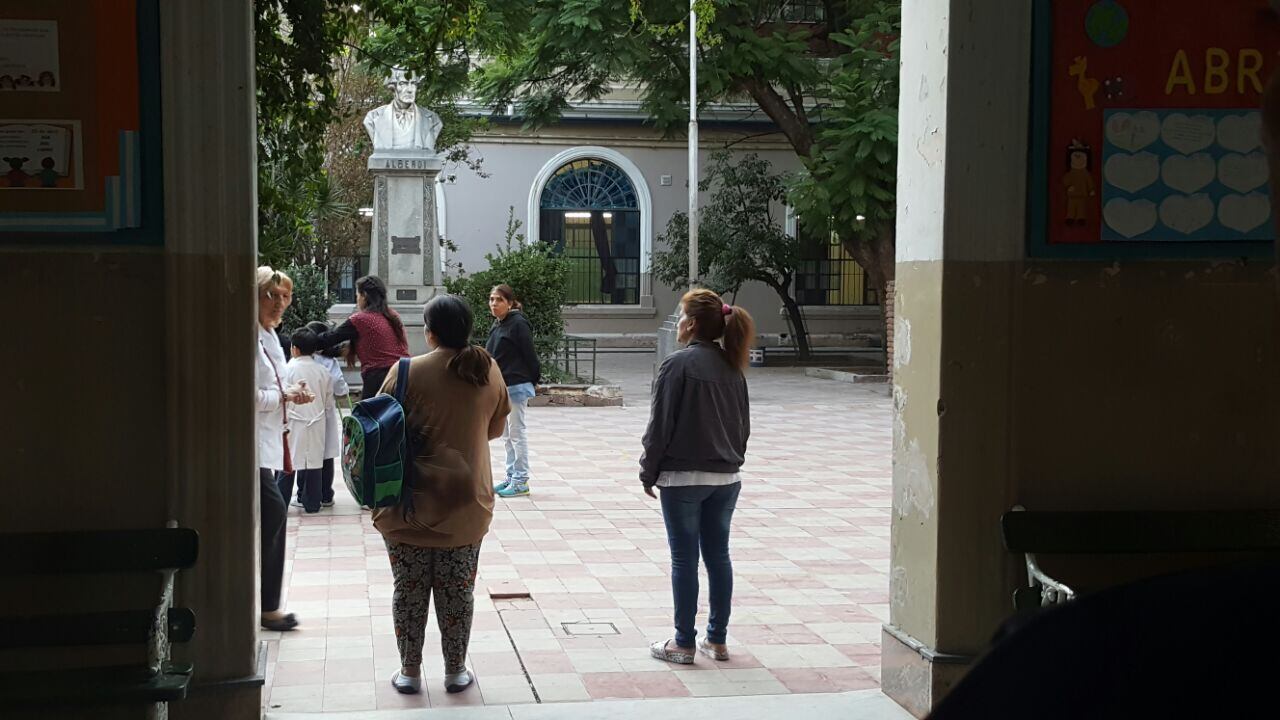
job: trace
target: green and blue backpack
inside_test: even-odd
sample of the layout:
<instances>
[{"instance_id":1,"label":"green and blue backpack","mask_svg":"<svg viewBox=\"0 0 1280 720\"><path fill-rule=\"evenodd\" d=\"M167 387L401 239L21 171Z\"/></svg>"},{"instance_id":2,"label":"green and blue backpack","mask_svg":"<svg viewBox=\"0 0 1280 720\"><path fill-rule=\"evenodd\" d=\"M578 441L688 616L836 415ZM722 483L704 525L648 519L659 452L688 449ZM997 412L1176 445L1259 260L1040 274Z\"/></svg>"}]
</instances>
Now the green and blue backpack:
<instances>
[{"instance_id":1,"label":"green and blue backpack","mask_svg":"<svg viewBox=\"0 0 1280 720\"><path fill-rule=\"evenodd\" d=\"M399 359L395 395L379 395L356 403L351 412L343 421L343 464L348 488L354 498L363 506L370 508L388 507L400 504L402 498L411 497L414 450L404 405L404 399L408 383L410 358Z\"/></svg>"}]
</instances>

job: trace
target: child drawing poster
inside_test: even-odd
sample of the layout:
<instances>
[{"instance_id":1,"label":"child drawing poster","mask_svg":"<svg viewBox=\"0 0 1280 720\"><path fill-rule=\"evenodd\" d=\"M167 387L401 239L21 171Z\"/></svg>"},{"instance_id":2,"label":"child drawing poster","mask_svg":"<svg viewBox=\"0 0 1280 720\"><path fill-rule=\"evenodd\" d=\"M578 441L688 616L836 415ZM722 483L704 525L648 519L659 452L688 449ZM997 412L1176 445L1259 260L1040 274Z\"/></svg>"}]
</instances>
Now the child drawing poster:
<instances>
[{"instance_id":1,"label":"child drawing poster","mask_svg":"<svg viewBox=\"0 0 1280 720\"><path fill-rule=\"evenodd\" d=\"M48 20L12 19L0 18L0 92L58 92L60 87L57 22Z\"/></svg>"},{"instance_id":2,"label":"child drawing poster","mask_svg":"<svg viewBox=\"0 0 1280 720\"><path fill-rule=\"evenodd\" d=\"M1032 247L1102 251L1159 255L1178 245L1185 254L1233 254L1267 247L1275 238L1265 155L1260 136L1262 91L1280 64L1280 17L1267 0L1205 3L1194 0L1042 0L1037 4L1033 94Z\"/></svg>"},{"instance_id":3,"label":"child drawing poster","mask_svg":"<svg viewBox=\"0 0 1280 720\"><path fill-rule=\"evenodd\" d=\"M72 120L18 121L0 119L0 190L78 190L83 188L82 164L79 151L80 123Z\"/></svg>"}]
</instances>

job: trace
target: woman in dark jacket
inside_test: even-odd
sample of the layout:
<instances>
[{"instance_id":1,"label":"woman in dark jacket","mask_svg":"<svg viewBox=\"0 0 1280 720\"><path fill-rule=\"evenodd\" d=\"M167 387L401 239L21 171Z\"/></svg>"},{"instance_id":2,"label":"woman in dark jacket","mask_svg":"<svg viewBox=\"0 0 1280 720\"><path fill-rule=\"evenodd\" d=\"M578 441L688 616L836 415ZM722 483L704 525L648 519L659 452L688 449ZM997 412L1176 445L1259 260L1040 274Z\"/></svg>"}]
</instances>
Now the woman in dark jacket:
<instances>
[{"instance_id":1,"label":"woman in dark jacket","mask_svg":"<svg viewBox=\"0 0 1280 720\"><path fill-rule=\"evenodd\" d=\"M489 297L490 312L496 320L491 331L485 348L497 363L508 389L511 409L504 434L506 449L506 479L493 487L500 497L514 497L528 494L529 470L525 415L529 399L535 395L535 385L540 381L540 366L530 325L512 288L504 283L493 288Z\"/></svg>"},{"instance_id":2,"label":"woman in dark jacket","mask_svg":"<svg viewBox=\"0 0 1280 720\"><path fill-rule=\"evenodd\" d=\"M750 425L747 385L743 373L755 332L752 317L741 307L727 305L712 290L696 289L682 297L677 339L689 346L669 356L661 366L653 389L650 421L644 436L640 477L646 494L655 498L654 486L661 488L661 503L671 555L675 637L651 644L651 654L657 659L679 664L693 664L695 650L718 661L729 660L726 638L732 598L733 577L728 545L731 521L741 487L739 470L744 460ZM697 644L695 624L699 589L698 564L699 550L707 567L710 612L705 638Z\"/></svg>"},{"instance_id":3,"label":"woman in dark jacket","mask_svg":"<svg viewBox=\"0 0 1280 720\"><path fill-rule=\"evenodd\" d=\"M334 330L320 335L322 351L349 340L348 363L352 367L357 357L361 366L362 389L361 400L377 395L390 369L400 358L409 357L406 334L400 315L387 305L387 287L377 276L365 276L356 281L358 311Z\"/></svg>"}]
</instances>

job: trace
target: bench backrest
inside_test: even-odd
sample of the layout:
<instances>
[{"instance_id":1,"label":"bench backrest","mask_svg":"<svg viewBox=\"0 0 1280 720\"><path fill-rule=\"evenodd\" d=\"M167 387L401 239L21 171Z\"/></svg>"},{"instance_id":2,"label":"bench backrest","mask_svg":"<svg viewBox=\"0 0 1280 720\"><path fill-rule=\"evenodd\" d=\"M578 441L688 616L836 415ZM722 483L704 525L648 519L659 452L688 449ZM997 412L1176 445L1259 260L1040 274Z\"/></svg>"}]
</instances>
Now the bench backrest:
<instances>
[{"instance_id":1,"label":"bench backrest","mask_svg":"<svg viewBox=\"0 0 1280 720\"><path fill-rule=\"evenodd\" d=\"M1004 543L1010 552L1044 554L1125 554L1273 551L1280 550L1280 510L1146 512L1130 511L1035 511L1015 510L1004 513L1001 519Z\"/></svg>"},{"instance_id":2,"label":"bench backrest","mask_svg":"<svg viewBox=\"0 0 1280 720\"><path fill-rule=\"evenodd\" d=\"M154 529L97 531L57 533L0 533L0 576L116 573L188 569L194 565L198 552L198 534L191 528L160 528Z\"/></svg>"}]
</instances>

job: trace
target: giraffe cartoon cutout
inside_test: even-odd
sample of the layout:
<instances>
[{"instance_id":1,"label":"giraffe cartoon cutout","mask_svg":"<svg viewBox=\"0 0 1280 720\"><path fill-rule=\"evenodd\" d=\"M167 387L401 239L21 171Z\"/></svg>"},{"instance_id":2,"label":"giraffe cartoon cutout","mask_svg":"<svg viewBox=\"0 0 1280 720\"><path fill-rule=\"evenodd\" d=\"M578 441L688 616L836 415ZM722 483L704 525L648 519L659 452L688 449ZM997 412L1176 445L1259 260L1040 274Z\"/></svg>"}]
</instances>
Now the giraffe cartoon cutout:
<instances>
[{"instance_id":1,"label":"giraffe cartoon cutout","mask_svg":"<svg viewBox=\"0 0 1280 720\"><path fill-rule=\"evenodd\" d=\"M1087 72L1088 60L1083 56L1077 56L1069 69L1069 75L1077 78L1077 89L1084 100L1086 110L1091 110L1095 108L1095 96L1099 89L1099 82L1096 78L1088 77Z\"/></svg>"}]
</instances>

